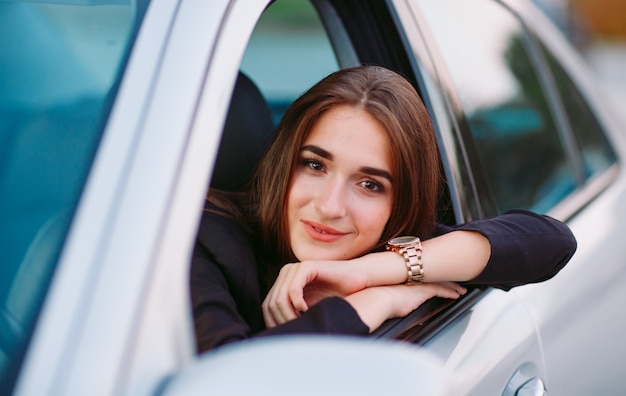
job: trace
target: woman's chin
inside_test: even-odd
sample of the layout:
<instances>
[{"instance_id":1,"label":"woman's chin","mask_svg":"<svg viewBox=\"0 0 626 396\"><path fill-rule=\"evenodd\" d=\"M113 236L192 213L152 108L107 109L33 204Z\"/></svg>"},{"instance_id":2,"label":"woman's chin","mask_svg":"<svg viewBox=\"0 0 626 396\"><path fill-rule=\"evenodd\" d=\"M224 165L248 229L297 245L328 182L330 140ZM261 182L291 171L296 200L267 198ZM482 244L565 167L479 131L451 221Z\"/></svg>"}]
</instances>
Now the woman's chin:
<instances>
[{"instance_id":1,"label":"woman's chin","mask_svg":"<svg viewBox=\"0 0 626 396\"><path fill-rule=\"evenodd\" d=\"M361 252L357 252L346 249L333 249L317 247L309 247L296 250L294 250L294 254L298 261L312 261L316 260L318 261L323 260L327 261L338 260L347 260L355 258L367 253L367 251Z\"/></svg>"},{"instance_id":2,"label":"woman's chin","mask_svg":"<svg viewBox=\"0 0 626 396\"><path fill-rule=\"evenodd\" d=\"M329 260L345 260L351 258L347 255L343 255L337 252L329 251L329 249L313 248L309 249L302 249L299 251L293 252L298 260L298 261Z\"/></svg>"}]
</instances>

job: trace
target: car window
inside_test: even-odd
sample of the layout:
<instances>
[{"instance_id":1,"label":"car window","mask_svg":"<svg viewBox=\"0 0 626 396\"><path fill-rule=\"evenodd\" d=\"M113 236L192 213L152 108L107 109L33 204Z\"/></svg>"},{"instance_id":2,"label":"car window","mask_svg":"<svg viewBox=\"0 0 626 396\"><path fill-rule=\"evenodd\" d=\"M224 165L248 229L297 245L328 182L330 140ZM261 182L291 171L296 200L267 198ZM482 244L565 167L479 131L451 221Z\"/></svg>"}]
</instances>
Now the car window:
<instances>
[{"instance_id":1,"label":"car window","mask_svg":"<svg viewBox=\"0 0 626 396\"><path fill-rule=\"evenodd\" d=\"M580 150L583 164L585 177L589 179L605 170L616 162L616 157L603 132L604 128L602 127L582 95L568 74L545 46L539 45L546 60L553 77L570 126L574 134Z\"/></svg>"},{"instance_id":2,"label":"car window","mask_svg":"<svg viewBox=\"0 0 626 396\"><path fill-rule=\"evenodd\" d=\"M272 111L274 121L278 122L285 110L298 96L325 76L339 68L330 40L312 4L307 0L285 0L272 3L259 20L252 35L240 69L254 81L265 97Z\"/></svg>"},{"instance_id":3,"label":"car window","mask_svg":"<svg viewBox=\"0 0 626 396\"><path fill-rule=\"evenodd\" d=\"M16 377L54 268L110 109L136 25L141 19L141 8L135 2L107 4L103 2L81 2L57 0L52 2L0 1L0 276L0 383L3 390L10 392Z\"/></svg>"},{"instance_id":4,"label":"car window","mask_svg":"<svg viewBox=\"0 0 626 396\"><path fill-rule=\"evenodd\" d=\"M460 102L469 124L474 142L490 192L499 214L511 208L526 208L541 212L549 210L576 187L576 177L565 153L559 131L528 48L524 29L519 21L508 9L492 0L448 0L428 1L420 0L424 14L459 96Z\"/></svg>"},{"instance_id":5,"label":"car window","mask_svg":"<svg viewBox=\"0 0 626 396\"><path fill-rule=\"evenodd\" d=\"M263 116L250 110L248 106L263 107L258 104L256 90L249 90L248 78L260 89L273 114L274 123L278 122L285 110L297 97L324 77L342 67L349 67L361 64L378 64L400 72L416 84L411 54L407 53L402 30L385 2L370 2L339 0L334 1L314 0L315 8L306 0L278 0L271 3L258 22L253 32L240 67L242 73L237 78L211 183L211 188L231 190L237 190L237 183L230 187L228 182L222 182L223 174L228 179L238 178L241 165L257 153L243 153L251 146L259 147L257 140L249 136L249 132L257 129L257 134L265 134ZM376 337L401 337L408 328L411 334L421 332L423 322L433 318L450 304L450 300L434 299L422 307L397 327L399 320L389 321L377 332ZM449 224L454 224L455 219L447 191L442 194L440 219ZM230 166L222 166L228 156L234 160ZM233 144L228 138L229 133L236 137ZM247 175L252 167L244 166ZM244 102L239 95L248 95ZM241 112L240 107L249 109Z\"/></svg>"}]
</instances>

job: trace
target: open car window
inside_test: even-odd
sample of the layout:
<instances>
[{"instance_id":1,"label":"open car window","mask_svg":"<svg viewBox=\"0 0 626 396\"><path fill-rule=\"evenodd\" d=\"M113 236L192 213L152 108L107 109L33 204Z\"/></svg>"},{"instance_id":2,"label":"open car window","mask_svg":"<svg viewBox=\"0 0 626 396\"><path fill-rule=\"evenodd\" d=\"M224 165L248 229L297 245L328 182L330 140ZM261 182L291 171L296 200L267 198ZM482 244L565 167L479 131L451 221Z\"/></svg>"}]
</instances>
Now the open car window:
<instances>
[{"instance_id":1,"label":"open car window","mask_svg":"<svg viewBox=\"0 0 626 396\"><path fill-rule=\"evenodd\" d=\"M330 73L341 68L364 64L377 64L397 71L409 79L419 91L412 62L401 32L397 27L394 17L385 4L380 2L309 0L287 1L279 0L271 3L260 18L250 39L241 64L222 138L222 143L211 183L213 188L225 189L224 175L235 175L243 181L247 177L240 174L240 165L245 161L250 169L246 171L248 178L256 163L249 158L258 158L259 152L241 152L251 145L258 151L260 145L268 144L264 136L257 144L249 144L260 136L273 135L273 129L280 120L286 108L302 93ZM376 337L395 338L417 341L424 322L431 321L452 304L449 300L434 299L406 318L388 322L377 332ZM442 199L443 216L448 224L455 221L446 191ZM243 101L240 97L242 91L255 99ZM267 125L267 111L271 114L271 125ZM234 158L230 165L226 165L225 158ZM242 138L241 131L245 131L246 137ZM235 183L235 190L242 184ZM243 138L248 143L240 144Z\"/></svg>"}]
</instances>

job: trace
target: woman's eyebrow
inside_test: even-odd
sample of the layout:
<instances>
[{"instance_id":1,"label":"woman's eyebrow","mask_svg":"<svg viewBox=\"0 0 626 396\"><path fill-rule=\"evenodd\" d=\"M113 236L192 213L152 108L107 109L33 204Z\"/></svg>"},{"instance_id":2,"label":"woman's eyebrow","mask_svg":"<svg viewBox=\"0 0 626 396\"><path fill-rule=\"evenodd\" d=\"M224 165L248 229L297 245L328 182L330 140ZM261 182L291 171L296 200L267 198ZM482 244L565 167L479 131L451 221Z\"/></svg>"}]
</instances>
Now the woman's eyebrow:
<instances>
[{"instance_id":1,"label":"woman's eyebrow","mask_svg":"<svg viewBox=\"0 0 626 396\"><path fill-rule=\"evenodd\" d=\"M301 146L300 152L306 151L310 151L320 156L321 157L332 161L334 157L331 153L325 150L318 146L312 145L307 145L302 147Z\"/></svg>"},{"instance_id":2,"label":"woman's eyebrow","mask_svg":"<svg viewBox=\"0 0 626 396\"><path fill-rule=\"evenodd\" d=\"M300 152L309 151L321 157L332 161L334 158L333 154L316 145L307 145L301 147ZM391 182L393 182L393 179L391 175L388 171L382 169L370 167L364 167L360 168L361 172L369 175L382 177L387 179Z\"/></svg>"},{"instance_id":3,"label":"woman's eyebrow","mask_svg":"<svg viewBox=\"0 0 626 396\"><path fill-rule=\"evenodd\" d=\"M391 175L388 171L381 169L369 167L363 167L359 170L362 172L369 175L382 177L387 179L391 182L393 182L393 179Z\"/></svg>"}]
</instances>

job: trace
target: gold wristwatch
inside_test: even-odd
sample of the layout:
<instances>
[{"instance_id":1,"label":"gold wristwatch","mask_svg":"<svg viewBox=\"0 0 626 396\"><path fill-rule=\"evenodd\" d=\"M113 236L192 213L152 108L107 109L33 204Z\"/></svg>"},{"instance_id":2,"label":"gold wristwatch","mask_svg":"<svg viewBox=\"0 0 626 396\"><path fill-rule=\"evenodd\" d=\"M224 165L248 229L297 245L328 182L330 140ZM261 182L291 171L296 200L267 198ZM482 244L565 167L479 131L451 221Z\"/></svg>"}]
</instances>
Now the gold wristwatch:
<instances>
[{"instance_id":1,"label":"gold wristwatch","mask_svg":"<svg viewBox=\"0 0 626 396\"><path fill-rule=\"evenodd\" d=\"M422 256L422 247L420 239L418 237L410 236L401 236L393 238L389 241L386 247L387 250L395 252L399 254L404 258L407 270L407 277L406 284L414 284L422 282L424 275Z\"/></svg>"}]
</instances>

